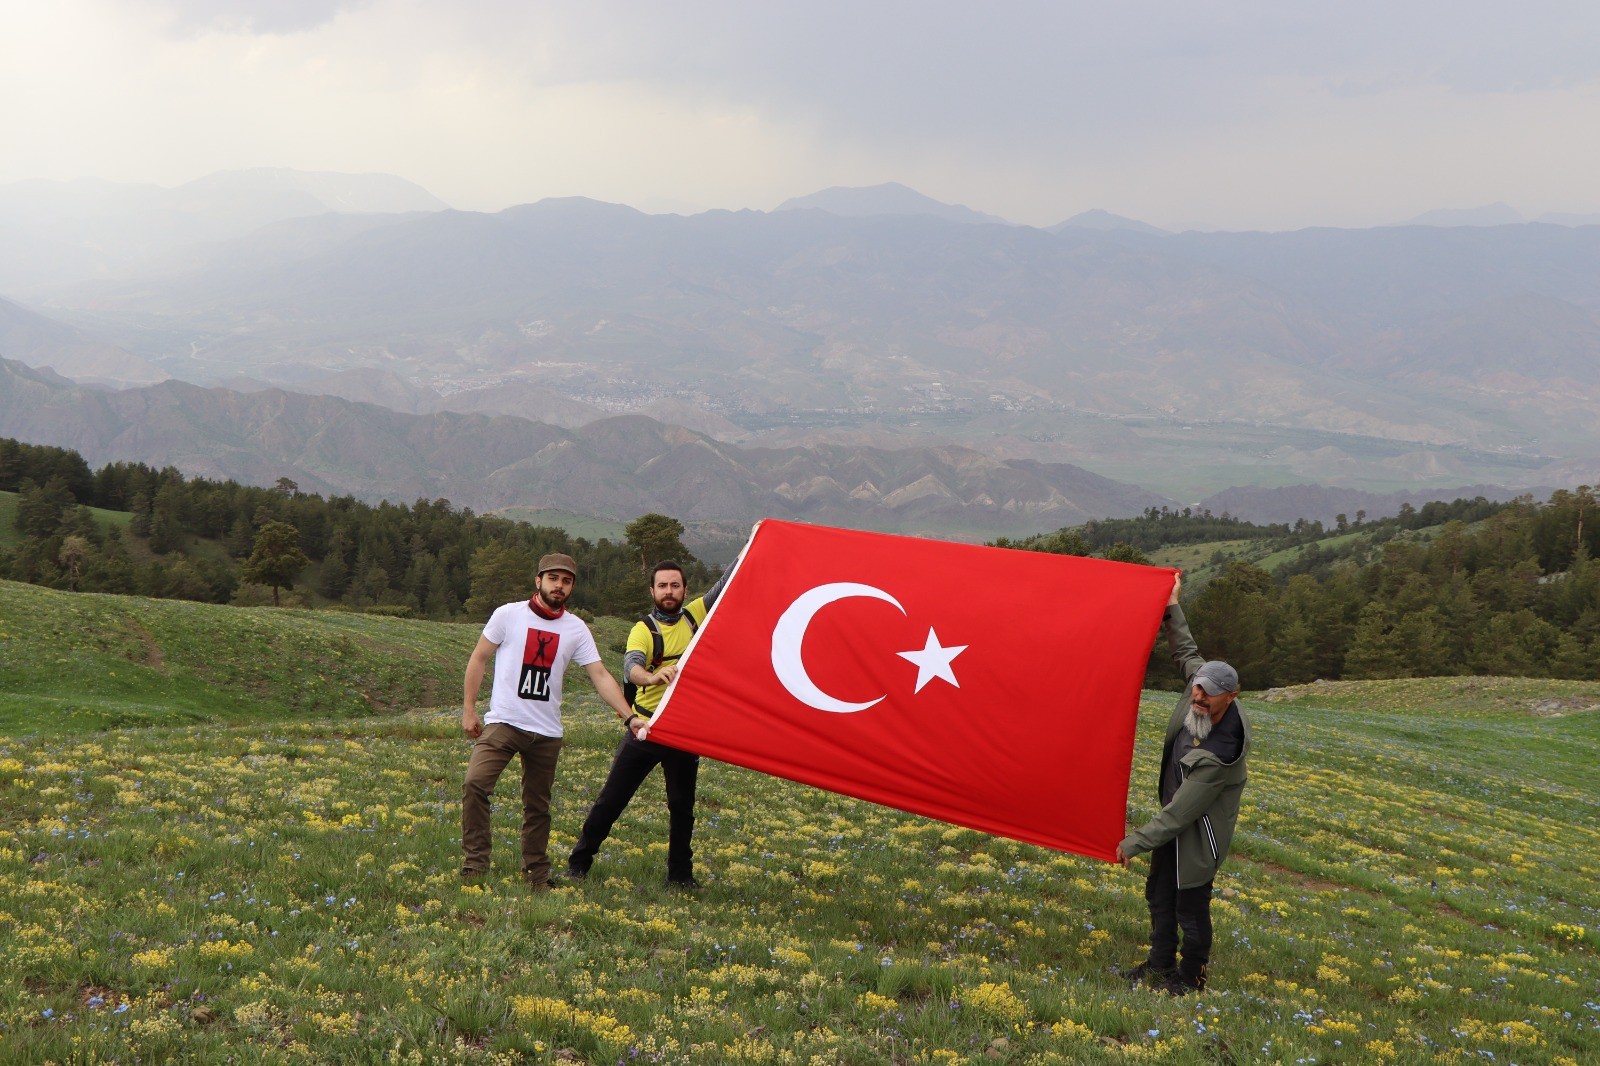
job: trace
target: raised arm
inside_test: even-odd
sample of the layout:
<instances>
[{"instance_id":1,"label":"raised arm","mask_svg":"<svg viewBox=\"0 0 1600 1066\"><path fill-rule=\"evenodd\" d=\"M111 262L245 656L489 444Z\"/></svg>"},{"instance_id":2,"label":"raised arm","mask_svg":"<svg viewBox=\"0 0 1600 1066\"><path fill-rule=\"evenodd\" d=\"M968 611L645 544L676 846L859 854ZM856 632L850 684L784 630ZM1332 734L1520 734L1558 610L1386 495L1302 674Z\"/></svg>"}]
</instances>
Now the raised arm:
<instances>
[{"instance_id":1,"label":"raised arm","mask_svg":"<svg viewBox=\"0 0 1600 1066\"><path fill-rule=\"evenodd\" d=\"M1195 675L1206 660L1199 650L1193 638L1178 600L1181 587L1181 574L1175 574L1173 586L1163 618L1163 622L1171 654L1181 676L1186 683Z\"/></svg>"}]
</instances>

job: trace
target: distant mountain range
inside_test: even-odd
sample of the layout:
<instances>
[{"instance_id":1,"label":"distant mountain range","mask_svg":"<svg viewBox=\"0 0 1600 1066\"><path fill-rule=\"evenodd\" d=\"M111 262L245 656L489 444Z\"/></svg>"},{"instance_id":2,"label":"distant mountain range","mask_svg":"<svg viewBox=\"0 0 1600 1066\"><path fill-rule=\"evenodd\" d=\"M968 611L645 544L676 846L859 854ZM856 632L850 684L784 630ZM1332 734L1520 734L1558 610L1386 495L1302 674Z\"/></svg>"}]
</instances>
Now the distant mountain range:
<instances>
[{"instance_id":1,"label":"distant mountain range","mask_svg":"<svg viewBox=\"0 0 1600 1066\"><path fill-rule=\"evenodd\" d=\"M1101 211L1088 211L1046 231L933 200L901 185L826 190L776 209L661 217L581 198L550 200L487 214L454 211L398 179L265 171L220 175L174 190L124 186L92 211L58 187L0 187L0 239L22 252L0 257L0 292L10 276L31 297L0 305L0 354L91 382L147 386L161 375L248 392L281 389L375 403L409 415L522 415L571 432L619 414L645 414L692 429L717 443L897 451L959 443L1002 463L1087 466L1191 503L1230 485L1314 483L1382 495L1467 485L1550 486L1600 469L1600 226L1421 224L1365 230L1173 234ZM138 256L130 250L141 227L164 235ZM187 205L164 224L159 203Z\"/></svg>"},{"instance_id":2,"label":"distant mountain range","mask_svg":"<svg viewBox=\"0 0 1600 1066\"><path fill-rule=\"evenodd\" d=\"M1556 225L1577 226L1600 224L1600 214L1546 213L1533 220L1528 219L1520 212L1502 201L1476 208L1431 210L1399 224L1449 227L1466 226L1491 226L1512 225L1530 221Z\"/></svg>"},{"instance_id":3,"label":"distant mountain range","mask_svg":"<svg viewBox=\"0 0 1600 1066\"><path fill-rule=\"evenodd\" d=\"M72 379L87 383L147 384L166 380L170 375L151 363L78 329L30 311L0 297L0 352L32 365L47 366Z\"/></svg>"},{"instance_id":4,"label":"distant mountain range","mask_svg":"<svg viewBox=\"0 0 1600 1066\"><path fill-rule=\"evenodd\" d=\"M868 187L833 187L808 195L789 199L778 205L777 210L818 210L845 217L922 215L955 223L1013 225L1005 219L973 210L963 205L946 204L899 183L886 183Z\"/></svg>"},{"instance_id":5,"label":"distant mountain range","mask_svg":"<svg viewBox=\"0 0 1600 1066\"><path fill-rule=\"evenodd\" d=\"M272 222L337 212L355 214L444 211L449 206L419 186L392 175L300 172L277 167L215 173L174 188L86 179L74 181L27 181L0 186L0 259L0 294L34 293L53 285L174 267L174 257L195 246L242 236Z\"/></svg>"},{"instance_id":6,"label":"distant mountain range","mask_svg":"<svg viewBox=\"0 0 1600 1066\"><path fill-rule=\"evenodd\" d=\"M1166 231L1140 221L1111 213L1102 209L1092 209L1080 213L1048 229L1049 232L1058 233L1070 229L1084 229L1100 231L1115 231L1120 230L1153 235L1164 235Z\"/></svg>"},{"instance_id":7,"label":"distant mountain range","mask_svg":"<svg viewBox=\"0 0 1600 1066\"><path fill-rule=\"evenodd\" d=\"M172 274L58 290L47 310L188 380L215 380L240 373L293 387L340 370L376 365L416 382L454 388L515 376L610 410L632 409L655 396L676 395L734 419L797 410L967 410L1039 405L1107 415L1243 421L1435 444L1600 451L1600 425L1585 415L1600 398L1600 229L1543 226L1302 231L1284 234L1174 234L953 224L923 215L847 218L815 210L649 217L626 207L569 198L483 215L449 211L405 216L328 215L284 221L215 247L206 260Z\"/></svg>"},{"instance_id":8,"label":"distant mountain range","mask_svg":"<svg viewBox=\"0 0 1600 1066\"><path fill-rule=\"evenodd\" d=\"M307 491L404 500L441 497L478 509L538 505L615 518L659 510L702 525L746 524L762 516L785 517L849 526L972 537L1043 530L1170 503L1158 495L1063 464L995 460L965 448L876 449L827 446L804 448L741 448L641 416L611 417L573 431L511 415L405 414L368 404L274 390L245 393L173 382L115 392L78 387L56 375L0 359L0 436L73 448L95 465L117 459L175 466L189 474L267 485L286 475Z\"/></svg>"}]
</instances>

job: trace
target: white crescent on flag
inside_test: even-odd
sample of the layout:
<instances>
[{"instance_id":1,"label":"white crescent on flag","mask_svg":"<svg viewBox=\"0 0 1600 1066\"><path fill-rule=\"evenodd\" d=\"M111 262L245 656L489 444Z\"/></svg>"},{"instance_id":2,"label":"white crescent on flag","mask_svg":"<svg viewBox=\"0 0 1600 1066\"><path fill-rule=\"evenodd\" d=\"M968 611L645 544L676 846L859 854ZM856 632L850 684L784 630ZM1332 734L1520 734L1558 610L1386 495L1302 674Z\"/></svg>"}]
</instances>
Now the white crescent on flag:
<instances>
[{"instance_id":1,"label":"white crescent on flag","mask_svg":"<svg viewBox=\"0 0 1600 1066\"><path fill-rule=\"evenodd\" d=\"M816 710L837 713L853 713L868 709L883 700L887 694L865 702L851 703L837 698L821 690L808 675L801 658L801 645L812 618L823 607L842 599L857 597L877 599L890 603L904 614L904 608L893 596L873 586L849 582L824 584L804 592L791 603L778 620L773 631L771 647L771 663L780 682L795 699Z\"/></svg>"},{"instance_id":2,"label":"white crescent on flag","mask_svg":"<svg viewBox=\"0 0 1600 1066\"><path fill-rule=\"evenodd\" d=\"M820 689L806 671L801 656L801 648L807 630L816 613L829 604L848 598L871 598L890 603L905 614L905 609L893 596L874 586L859 583L841 582L814 587L797 597L782 614L773 631L771 657L774 672L789 694L802 703L814 709L834 713L854 713L871 708L886 698L887 694L868 701L853 703L839 699ZM918 667L918 673L913 693L920 693L931 680L938 678L960 688L950 663L968 646L942 646L931 626L923 649L903 651L895 653Z\"/></svg>"}]
</instances>

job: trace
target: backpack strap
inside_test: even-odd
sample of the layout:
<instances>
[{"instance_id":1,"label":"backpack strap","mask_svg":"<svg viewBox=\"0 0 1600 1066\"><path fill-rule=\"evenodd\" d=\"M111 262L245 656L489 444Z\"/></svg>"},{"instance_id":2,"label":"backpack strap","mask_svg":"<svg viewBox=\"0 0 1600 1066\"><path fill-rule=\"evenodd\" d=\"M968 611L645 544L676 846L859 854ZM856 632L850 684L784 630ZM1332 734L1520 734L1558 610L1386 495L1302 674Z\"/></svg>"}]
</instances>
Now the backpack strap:
<instances>
[{"instance_id":1,"label":"backpack strap","mask_svg":"<svg viewBox=\"0 0 1600 1066\"><path fill-rule=\"evenodd\" d=\"M653 613L645 616L642 620L651 634L652 644L652 653L646 668L653 673L660 668L665 658L664 636ZM630 707L634 706L639 687L625 678L623 688L624 699ZM680 616L687 620L692 634L698 632L698 621L685 609Z\"/></svg>"},{"instance_id":2,"label":"backpack strap","mask_svg":"<svg viewBox=\"0 0 1600 1066\"><path fill-rule=\"evenodd\" d=\"M659 669L665 657L664 646L664 638L658 623L653 614L647 614L643 620L651 635L652 641L652 655L650 661L649 669L653 672Z\"/></svg>"},{"instance_id":3,"label":"backpack strap","mask_svg":"<svg viewBox=\"0 0 1600 1066\"><path fill-rule=\"evenodd\" d=\"M652 672L659 668L664 655L664 638L653 615L647 614L642 620L652 636L652 654L647 663L647 668ZM635 706L639 686L624 676L623 693L625 701L630 708Z\"/></svg>"}]
</instances>

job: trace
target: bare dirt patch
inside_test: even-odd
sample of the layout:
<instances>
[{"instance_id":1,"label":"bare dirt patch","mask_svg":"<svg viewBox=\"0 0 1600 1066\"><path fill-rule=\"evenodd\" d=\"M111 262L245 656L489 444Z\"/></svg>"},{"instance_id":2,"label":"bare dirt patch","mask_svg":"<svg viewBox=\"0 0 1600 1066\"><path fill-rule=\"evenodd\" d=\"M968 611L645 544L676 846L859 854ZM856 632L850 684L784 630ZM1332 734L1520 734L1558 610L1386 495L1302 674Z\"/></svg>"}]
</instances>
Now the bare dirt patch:
<instances>
[{"instance_id":1,"label":"bare dirt patch","mask_svg":"<svg viewBox=\"0 0 1600 1066\"><path fill-rule=\"evenodd\" d=\"M1600 705L1593 702L1592 698L1577 696L1541 699L1530 703L1530 713L1536 717L1562 717L1572 714L1589 712L1600 709Z\"/></svg>"},{"instance_id":2,"label":"bare dirt patch","mask_svg":"<svg viewBox=\"0 0 1600 1066\"><path fill-rule=\"evenodd\" d=\"M136 659L130 656L131 660L165 675L164 657L161 649L148 629L131 621L128 625L130 631L139 641L143 652L142 657Z\"/></svg>"}]
</instances>

